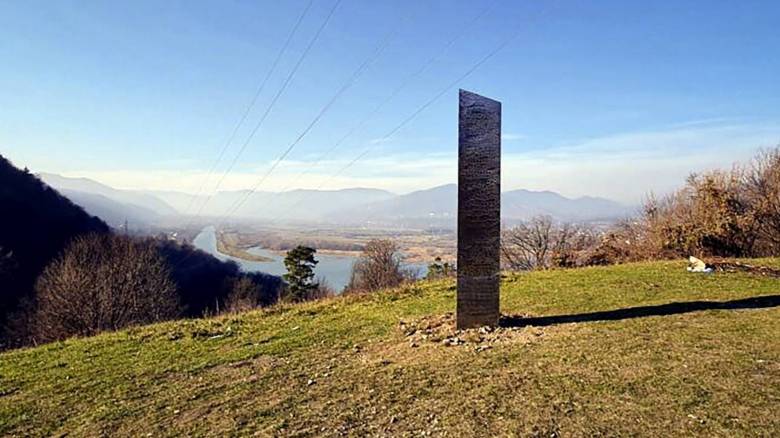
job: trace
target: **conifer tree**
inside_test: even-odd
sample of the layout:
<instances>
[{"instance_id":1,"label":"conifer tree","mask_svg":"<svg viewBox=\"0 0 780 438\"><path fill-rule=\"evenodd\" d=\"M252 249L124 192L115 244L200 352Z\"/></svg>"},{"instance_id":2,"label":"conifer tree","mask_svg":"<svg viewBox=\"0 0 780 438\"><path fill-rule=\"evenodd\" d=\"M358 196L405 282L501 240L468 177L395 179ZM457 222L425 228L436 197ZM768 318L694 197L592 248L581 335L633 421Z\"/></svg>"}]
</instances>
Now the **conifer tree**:
<instances>
[{"instance_id":1,"label":"conifer tree","mask_svg":"<svg viewBox=\"0 0 780 438\"><path fill-rule=\"evenodd\" d=\"M316 249L300 245L287 252L284 262L286 268L288 272L283 277L288 284L288 288L286 298L291 301L304 301L313 291L317 289L318 285L314 280L314 268L318 262L314 257Z\"/></svg>"}]
</instances>

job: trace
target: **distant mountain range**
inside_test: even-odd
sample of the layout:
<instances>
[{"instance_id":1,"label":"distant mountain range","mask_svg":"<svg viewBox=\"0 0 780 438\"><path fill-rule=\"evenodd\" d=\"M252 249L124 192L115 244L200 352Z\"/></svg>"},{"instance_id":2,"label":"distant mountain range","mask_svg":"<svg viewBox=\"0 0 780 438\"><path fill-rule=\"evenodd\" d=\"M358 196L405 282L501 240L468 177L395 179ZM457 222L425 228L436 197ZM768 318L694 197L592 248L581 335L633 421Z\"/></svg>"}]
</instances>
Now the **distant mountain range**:
<instances>
[{"instance_id":1,"label":"distant mountain range","mask_svg":"<svg viewBox=\"0 0 780 438\"><path fill-rule=\"evenodd\" d=\"M395 195L391 192L375 189L352 188L339 190L296 190L278 193L272 192L255 192L248 195L248 191L234 191L220 192L209 198L172 192L150 192L171 205L183 214L210 216L222 217L228 214L234 217L269 220L282 219L293 219L299 221L321 221L333 212L350 210L366 204L392 199Z\"/></svg>"},{"instance_id":2,"label":"distant mountain range","mask_svg":"<svg viewBox=\"0 0 780 438\"><path fill-rule=\"evenodd\" d=\"M52 174L40 174L41 179L67 196L91 214L100 217L113 226L118 226L126 220L143 225L155 224L164 219L171 219L177 216L223 217L230 210L231 217L269 221L276 220L286 222L320 222L355 225L368 224L405 227L454 226L457 213L457 185L450 184L401 195L378 189L355 188L338 190L296 190L278 193L270 192L256 192L247 196L247 191L233 191L221 192L209 197L170 191L143 191L115 189L85 178L69 178ZM623 217L632 212L629 207L611 200L595 197L567 198L557 193L546 191L515 190L502 193L502 218L507 222L517 222L539 215L548 215L563 221L608 221Z\"/></svg>"},{"instance_id":3,"label":"distant mountain range","mask_svg":"<svg viewBox=\"0 0 780 438\"><path fill-rule=\"evenodd\" d=\"M409 226L418 226L425 223L439 225L454 224L457 216L457 184L448 184L395 197L391 199L365 205L351 211L337 212L328 219L334 222L368 222L380 224L405 224ZM608 221L623 217L632 211L629 207L608 199L593 197L584 197L571 199L550 191L515 190L502 193L502 218L509 222L526 220L538 215L546 215L562 221Z\"/></svg>"},{"instance_id":4,"label":"distant mountain range","mask_svg":"<svg viewBox=\"0 0 780 438\"><path fill-rule=\"evenodd\" d=\"M37 176L47 184L55 189L83 208L89 213L100 218L113 227L118 227L127 221L135 226L144 226L157 223L164 217L180 215L178 211L165 202L153 195L139 191L119 190L86 178L71 178L49 173L42 173Z\"/></svg>"}]
</instances>

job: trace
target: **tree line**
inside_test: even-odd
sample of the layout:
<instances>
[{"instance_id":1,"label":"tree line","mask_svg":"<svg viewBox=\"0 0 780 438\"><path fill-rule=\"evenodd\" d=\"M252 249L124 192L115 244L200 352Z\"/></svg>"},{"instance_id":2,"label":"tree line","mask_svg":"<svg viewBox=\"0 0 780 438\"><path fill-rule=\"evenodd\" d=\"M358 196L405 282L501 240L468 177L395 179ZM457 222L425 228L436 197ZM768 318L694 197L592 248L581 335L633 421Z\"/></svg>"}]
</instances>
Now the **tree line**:
<instances>
[{"instance_id":1,"label":"tree line","mask_svg":"<svg viewBox=\"0 0 780 438\"><path fill-rule=\"evenodd\" d=\"M501 248L503 268L515 270L547 269L553 267L571 267L612 264L636 261L679 258L691 255L699 257L780 257L780 147L759 152L750 162L725 170L717 170L690 175L681 189L663 197L649 196L636 216L622 220L605 230L600 230L588 225L556 222L549 217L538 217L503 232Z\"/></svg>"}]
</instances>

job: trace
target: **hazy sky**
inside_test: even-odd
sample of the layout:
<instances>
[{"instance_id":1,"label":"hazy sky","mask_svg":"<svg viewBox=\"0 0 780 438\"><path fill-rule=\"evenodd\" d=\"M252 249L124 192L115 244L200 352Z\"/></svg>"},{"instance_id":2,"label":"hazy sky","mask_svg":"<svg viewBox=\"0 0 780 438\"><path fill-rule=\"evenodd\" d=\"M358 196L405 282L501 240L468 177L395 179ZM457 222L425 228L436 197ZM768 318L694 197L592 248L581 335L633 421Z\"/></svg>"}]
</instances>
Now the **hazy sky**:
<instances>
[{"instance_id":1,"label":"hazy sky","mask_svg":"<svg viewBox=\"0 0 780 438\"><path fill-rule=\"evenodd\" d=\"M388 139L387 134L512 35L511 42L457 85L503 101L503 187L554 190L569 196L596 195L632 202L651 190L662 192L679 185L688 171L725 166L751 156L756 149L780 144L780 2L772 1L418 1L383 1L341 0L328 23L230 174L224 180L220 189L252 188L384 40L387 45L337 99L259 189L374 187L403 192L456 181L457 87L449 90ZM197 191L309 0L267 1L0 1L0 153L31 170L90 177L117 187ZM213 189L332 8L336 0L314 0L260 97L206 187ZM321 156L402 84L407 85L372 118L326 157ZM365 157L338 175L332 176L362 153ZM436 60L421 74L414 76L431 58ZM447 42L462 36L444 52Z\"/></svg>"}]
</instances>

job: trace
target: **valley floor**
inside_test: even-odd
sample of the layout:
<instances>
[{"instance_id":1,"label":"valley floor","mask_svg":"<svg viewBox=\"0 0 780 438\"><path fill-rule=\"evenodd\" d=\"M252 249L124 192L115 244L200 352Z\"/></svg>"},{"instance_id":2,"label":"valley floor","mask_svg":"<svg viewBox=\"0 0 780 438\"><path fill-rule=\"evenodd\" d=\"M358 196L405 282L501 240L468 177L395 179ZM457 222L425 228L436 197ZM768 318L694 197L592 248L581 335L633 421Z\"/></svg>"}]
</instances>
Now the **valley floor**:
<instances>
[{"instance_id":1,"label":"valley floor","mask_svg":"<svg viewBox=\"0 0 780 438\"><path fill-rule=\"evenodd\" d=\"M780 280L743 273L704 275L688 274L682 261L507 275L502 286L502 312L533 317L568 315L572 317L533 320L541 326L525 326L523 317L510 320L517 326L490 333L452 333L447 314L454 310L454 281L425 283L364 297L345 297L221 318L173 322L0 354L0 435L147 436L287 436L582 436L605 435L676 436L778 436L780 428ZM780 267L780 260L761 260L756 263ZM592 313L645 306L644 310Z\"/></svg>"}]
</instances>

